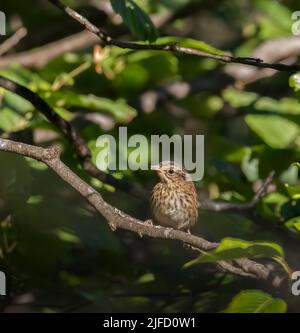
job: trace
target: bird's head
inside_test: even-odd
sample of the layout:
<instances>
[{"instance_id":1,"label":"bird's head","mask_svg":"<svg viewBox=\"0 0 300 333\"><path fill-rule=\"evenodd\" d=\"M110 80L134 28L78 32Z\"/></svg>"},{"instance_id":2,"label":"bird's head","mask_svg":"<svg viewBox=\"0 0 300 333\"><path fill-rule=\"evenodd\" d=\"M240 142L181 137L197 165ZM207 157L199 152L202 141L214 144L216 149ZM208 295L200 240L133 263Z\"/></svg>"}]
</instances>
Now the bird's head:
<instances>
[{"instance_id":1,"label":"bird's head","mask_svg":"<svg viewBox=\"0 0 300 333\"><path fill-rule=\"evenodd\" d=\"M181 167L172 161L164 161L157 165L155 165L151 166L151 170L156 170L162 182L167 183L179 182L192 181L191 176L187 173L183 167Z\"/></svg>"}]
</instances>

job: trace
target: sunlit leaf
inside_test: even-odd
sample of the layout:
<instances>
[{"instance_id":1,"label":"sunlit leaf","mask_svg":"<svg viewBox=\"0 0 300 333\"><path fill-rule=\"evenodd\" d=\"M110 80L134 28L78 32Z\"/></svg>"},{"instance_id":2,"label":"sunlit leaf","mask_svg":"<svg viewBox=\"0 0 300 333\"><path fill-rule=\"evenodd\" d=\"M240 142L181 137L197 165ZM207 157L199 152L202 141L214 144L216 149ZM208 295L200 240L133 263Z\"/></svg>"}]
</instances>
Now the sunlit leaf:
<instances>
[{"instance_id":1,"label":"sunlit leaf","mask_svg":"<svg viewBox=\"0 0 300 333\"><path fill-rule=\"evenodd\" d=\"M284 300L278 298L274 298L270 295L259 290L244 290L235 296L232 300L228 306L223 312L230 313L285 313L287 309L286 304Z\"/></svg>"},{"instance_id":2,"label":"sunlit leaf","mask_svg":"<svg viewBox=\"0 0 300 333\"><path fill-rule=\"evenodd\" d=\"M111 3L114 10L117 13L121 16L124 22L129 28L132 34L137 38L141 40L146 40L152 42L156 40L158 34L156 29L149 16L132 0L111 0Z\"/></svg>"},{"instance_id":3,"label":"sunlit leaf","mask_svg":"<svg viewBox=\"0 0 300 333\"><path fill-rule=\"evenodd\" d=\"M290 87L294 88L294 91L297 92L300 90L300 73L296 73L292 75L291 75L289 79L289 83Z\"/></svg>"},{"instance_id":4,"label":"sunlit leaf","mask_svg":"<svg viewBox=\"0 0 300 333\"><path fill-rule=\"evenodd\" d=\"M214 250L206 253L193 260L186 263L183 267L189 267L193 265L203 263L214 262L222 260L231 260L244 257L264 257L271 258L275 256L283 257L284 253L282 248L280 245L273 242L252 242L239 239L231 238L224 238L221 242L219 246Z\"/></svg>"},{"instance_id":5,"label":"sunlit leaf","mask_svg":"<svg viewBox=\"0 0 300 333\"><path fill-rule=\"evenodd\" d=\"M65 109L71 108L86 109L110 114L119 122L129 122L134 118L136 114L136 110L132 107L127 104L125 100L121 99L112 100L107 98L97 96L92 94L86 95L82 95L76 94L70 91L60 91L53 93L46 93L45 96L48 100L54 107L58 107L59 112L63 115L64 118L69 119L72 117Z\"/></svg>"},{"instance_id":6,"label":"sunlit leaf","mask_svg":"<svg viewBox=\"0 0 300 333\"><path fill-rule=\"evenodd\" d=\"M229 53L227 52L214 47L211 45L203 41L189 38L182 38L171 36L165 36L158 39L157 40L155 44L161 45L164 44L176 44L176 45L201 51L212 54L222 55L227 54Z\"/></svg>"},{"instance_id":7,"label":"sunlit leaf","mask_svg":"<svg viewBox=\"0 0 300 333\"><path fill-rule=\"evenodd\" d=\"M21 130L25 128L29 125L29 122L22 116L12 110L8 108L3 108L1 109L0 110L0 129L1 129L7 132L15 132Z\"/></svg>"},{"instance_id":8,"label":"sunlit leaf","mask_svg":"<svg viewBox=\"0 0 300 333\"><path fill-rule=\"evenodd\" d=\"M245 119L249 127L268 145L273 148L286 148L291 145L299 133L299 126L294 122L279 116L267 115L247 115Z\"/></svg>"},{"instance_id":9,"label":"sunlit leaf","mask_svg":"<svg viewBox=\"0 0 300 333\"><path fill-rule=\"evenodd\" d=\"M285 184L285 188L287 192L291 199L295 200L300 199L300 185L295 185Z\"/></svg>"}]
</instances>

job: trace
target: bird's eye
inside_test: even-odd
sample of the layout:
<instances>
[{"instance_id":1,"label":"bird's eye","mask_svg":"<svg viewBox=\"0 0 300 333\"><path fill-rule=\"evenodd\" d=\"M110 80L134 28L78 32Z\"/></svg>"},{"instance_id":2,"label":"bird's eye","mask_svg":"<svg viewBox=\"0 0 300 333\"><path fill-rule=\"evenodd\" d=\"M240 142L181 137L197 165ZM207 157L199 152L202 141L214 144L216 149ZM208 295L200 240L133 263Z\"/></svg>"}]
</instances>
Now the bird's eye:
<instances>
[{"instance_id":1,"label":"bird's eye","mask_svg":"<svg viewBox=\"0 0 300 333\"><path fill-rule=\"evenodd\" d=\"M172 174L170 175L174 174L174 170L173 169L169 169L168 173L169 171L169 174Z\"/></svg>"}]
</instances>

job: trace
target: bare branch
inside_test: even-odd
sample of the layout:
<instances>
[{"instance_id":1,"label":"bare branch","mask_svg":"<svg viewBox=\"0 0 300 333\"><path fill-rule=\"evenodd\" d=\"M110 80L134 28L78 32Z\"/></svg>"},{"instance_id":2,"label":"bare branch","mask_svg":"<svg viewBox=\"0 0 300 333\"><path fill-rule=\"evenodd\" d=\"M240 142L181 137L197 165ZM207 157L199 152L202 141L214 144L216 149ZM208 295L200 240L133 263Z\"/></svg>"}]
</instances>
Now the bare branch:
<instances>
[{"instance_id":1,"label":"bare branch","mask_svg":"<svg viewBox=\"0 0 300 333\"><path fill-rule=\"evenodd\" d=\"M89 47L95 44L98 40L96 36L92 35L86 31L84 31L64 38L57 41L52 42L42 46L28 51L20 52L12 55L8 55L0 58L0 69L16 63L23 66L28 67L41 68L49 62L54 59L68 52L78 50Z\"/></svg>"},{"instance_id":2,"label":"bare branch","mask_svg":"<svg viewBox=\"0 0 300 333\"><path fill-rule=\"evenodd\" d=\"M107 203L103 198L101 194L79 177L60 160L60 146L57 145L47 149L5 139L0 139L0 151L10 152L33 158L46 164L62 179L72 187L86 199L95 209L99 213L107 220L110 226L113 231L119 228L137 233L140 237L147 236L154 238L171 239L180 241L202 251L206 251L211 250L217 247L219 243L213 243L208 241L203 238L189 234L183 231L151 225L132 217ZM224 271L239 275L250 277L267 281L274 283L268 280L272 274L270 268L251 260L247 259L244 263L242 259L234 262L239 265L236 267L234 263L221 261L217 265Z\"/></svg>"},{"instance_id":3,"label":"bare branch","mask_svg":"<svg viewBox=\"0 0 300 333\"><path fill-rule=\"evenodd\" d=\"M274 63L274 62L283 61L287 64L294 63L300 53L300 40L299 36L290 36L292 37L279 38L268 40L259 45L254 51L252 55L254 57L262 58L266 61ZM273 76L277 72L272 69L266 69L260 70L254 67L245 67L238 64L230 64L225 69L226 73L233 76L237 81L243 85L249 84L254 82L262 78Z\"/></svg>"},{"instance_id":4,"label":"bare branch","mask_svg":"<svg viewBox=\"0 0 300 333\"><path fill-rule=\"evenodd\" d=\"M208 53L203 51L174 44L141 44L133 42L121 41L113 38L102 28L97 27L86 18L71 8L65 5L59 0L48 0L54 5L63 11L91 32L99 37L103 45L111 45L126 49L141 50L149 50L173 52L176 53L208 58L227 63L235 63L258 67L259 68L271 68L279 71L294 72L300 71L300 65L289 65L278 63L267 63L260 59L248 57L234 57L230 55L221 55Z\"/></svg>"},{"instance_id":5,"label":"bare branch","mask_svg":"<svg viewBox=\"0 0 300 333\"><path fill-rule=\"evenodd\" d=\"M92 34L88 31L83 31L35 48L14 54L7 55L0 58L0 68L4 68L12 64L18 64L26 67L37 68L41 68L48 64L49 62L66 53L88 48L98 43L99 41L98 37ZM163 28L168 23L174 20L185 16L192 12L195 13L199 8L199 4L195 5L189 4L179 9L178 11L152 15L151 18L158 28ZM102 11L109 18L113 12L111 6L106 2L95 1L93 4L97 9ZM116 29L116 34L119 35L128 31L123 28L121 29ZM1 54L1 45L0 47L0 56Z\"/></svg>"},{"instance_id":6,"label":"bare branch","mask_svg":"<svg viewBox=\"0 0 300 333\"><path fill-rule=\"evenodd\" d=\"M27 30L25 27L21 27L11 36L3 42L0 46L0 56L6 53L7 52L19 43L27 34Z\"/></svg>"},{"instance_id":7,"label":"bare branch","mask_svg":"<svg viewBox=\"0 0 300 333\"><path fill-rule=\"evenodd\" d=\"M250 202L244 203L232 203L224 202L204 201L200 201L199 204L201 209L219 212L222 211L236 211L234 212L241 211L248 211L254 208L258 203L262 197L264 197L270 184L271 184L274 177L275 173L274 171L271 171L268 176L264 181L260 188L256 191L254 196L253 197Z\"/></svg>"}]
</instances>

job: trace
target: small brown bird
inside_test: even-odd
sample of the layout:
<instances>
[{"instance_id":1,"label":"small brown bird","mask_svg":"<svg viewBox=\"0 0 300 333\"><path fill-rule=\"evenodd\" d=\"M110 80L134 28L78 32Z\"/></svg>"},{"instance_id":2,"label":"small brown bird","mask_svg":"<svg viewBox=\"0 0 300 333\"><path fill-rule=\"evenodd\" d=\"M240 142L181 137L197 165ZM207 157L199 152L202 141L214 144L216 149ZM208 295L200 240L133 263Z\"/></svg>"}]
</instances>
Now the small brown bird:
<instances>
[{"instance_id":1,"label":"small brown bird","mask_svg":"<svg viewBox=\"0 0 300 333\"><path fill-rule=\"evenodd\" d=\"M190 233L189 229L196 223L198 216L198 200L196 190L189 174L183 169L172 162L161 162L158 166L152 166L151 169L157 171L161 181L153 188L151 199L151 204L153 219L155 223L165 227L171 227L175 229L186 230Z\"/></svg>"}]
</instances>

